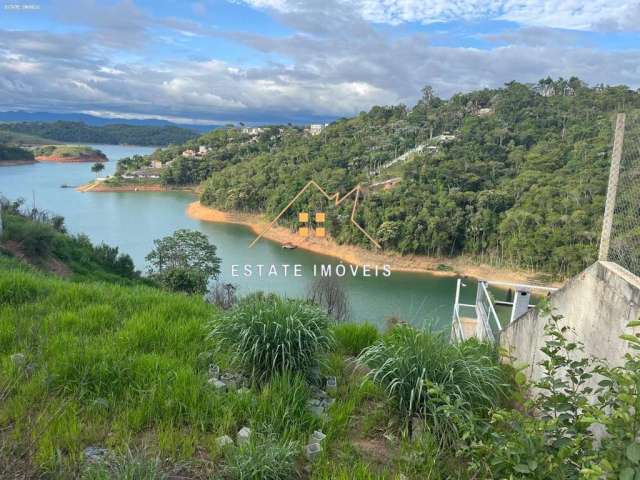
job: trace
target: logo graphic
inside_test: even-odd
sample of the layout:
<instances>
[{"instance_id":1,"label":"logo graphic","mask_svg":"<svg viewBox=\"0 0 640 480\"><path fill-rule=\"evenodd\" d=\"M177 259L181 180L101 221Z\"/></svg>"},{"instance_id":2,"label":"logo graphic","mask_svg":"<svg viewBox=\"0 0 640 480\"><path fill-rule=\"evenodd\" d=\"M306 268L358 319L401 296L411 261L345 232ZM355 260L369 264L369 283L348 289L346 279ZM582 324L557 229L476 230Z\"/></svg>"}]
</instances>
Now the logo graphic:
<instances>
[{"instance_id":1,"label":"logo graphic","mask_svg":"<svg viewBox=\"0 0 640 480\"><path fill-rule=\"evenodd\" d=\"M348 198L353 196L353 206L351 210L350 221L357 228L378 248L382 247L355 219L356 212L359 202L360 195L362 191L360 184L341 197L337 191L334 195L330 195L315 182L311 180L299 191L287 205L272 221L256 238L248 247L251 247L270 230L277 222L308 189L310 187L315 187L327 200L335 202L335 206L339 205ZM325 226L326 216L324 212L316 212L313 216L315 227L313 230L316 237L326 237L326 232ZM298 231L299 236L306 238L310 236L310 216L309 212L298 212L298 218L300 225Z\"/></svg>"}]
</instances>

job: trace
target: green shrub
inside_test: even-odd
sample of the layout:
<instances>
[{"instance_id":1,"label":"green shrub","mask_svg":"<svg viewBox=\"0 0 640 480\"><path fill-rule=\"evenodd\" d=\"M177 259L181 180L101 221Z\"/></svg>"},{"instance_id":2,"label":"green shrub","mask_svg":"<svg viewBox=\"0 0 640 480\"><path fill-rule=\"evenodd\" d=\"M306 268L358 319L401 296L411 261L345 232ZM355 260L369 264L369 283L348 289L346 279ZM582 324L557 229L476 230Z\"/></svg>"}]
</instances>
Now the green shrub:
<instances>
[{"instance_id":1,"label":"green shrub","mask_svg":"<svg viewBox=\"0 0 640 480\"><path fill-rule=\"evenodd\" d=\"M486 349L475 341L458 345L450 344L444 334L421 330L408 326L396 326L377 343L364 350L359 358L372 369L368 375L373 381L382 385L396 406L398 413L406 422L411 436L414 416L424 419L431 430L444 442L451 441L467 428L474 414L484 414L491 407L497 406L506 394L505 374L495 358L486 354Z\"/></svg>"},{"instance_id":2,"label":"green shrub","mask_svg":"<svg viewBox=\"0 0 640 480\"><path fill-rule=\"evenodd\" d=\"M359 324L351 323L345 323L333 327L332 330L335 338L338 351L347 355L357 356L361 353L363 349L370 346L378 340L379 336L378 329L373 325L366 323Z\"/></svg>"},{"instance_id":3,"label":"green shrub","mask_svg":"<svg viewBox=\"0 0 640 480\"><path fill-rule=\"evenodd\" d=\"M11 240L18 243L23 253L30 257L41 258L48 256L51 252L56 233L55 229L51 226L47 224L30 221L25 220L15 216L5 215L6 223L3 235L3 240Z\"/></svg>"},{"instance_id":4,"label":"green shrub","mask_svg":"<svg viewBox=\"0 0 640 480\"><path fill-rule=\"evenodd\" d=\"M279 441L271 436L261 437L256 435L254 439L234 449L229 449L226 458L228 475L233 479L242 480L288 480L295 477L295 461L299 451L298 445L290 441Z\"/></svg>"},{"instance_id":5,"label":"green shrub","mask_svg":"<svg viewBox=\"0 0 640 480\"><path fill-rule=\"evenodd\" d=\"M537 396L524 403L522 411L501 409L494 412L490 422L466 452L468 459L468 476L477 478L586 479L596 480L614 478L622 480L640 478L640 354L640 340L637 335L622 335L636 353L625 355L625 365L612 368L597 360L581 356L583 344L567 337L576 333L562 324L562 317L552 314L544 330L548 340L541 350L546 358L539 364L544 375L532 385L536 390ZM589 385L593 374L599 374L599 387L594 391ZM596 447L595 431L602 432L600 446ZM638 322L631 322L629 326L640 326Z\"/></svg>"},{"instance_id":6,"label":"green shrub","mask_svg":"<svg viewBox=\"0 0 640 480\"><path fill-rule=\"evenodd\" d=\"M174 267L167 268L153 276L159 283L163 287L171 291L192 294L205 294L207 286L207 276L202 272L194 268L186 267Z\"/></svg>"},{"instance_id":7,"label":"green shrub","mask_svg":"<svg viewBox=\"0 0 640 480\"><path fill-rule=\"evenodd\" d=\"M333 344L333 338L328 329L328 317L316 307L304 301L285 299L272 295L267 296L255 295L245 299L214 323L209 337L216 343L216 348L230 351L235 362L257 382L263 382L277 372L287 372L309 374L311 368L317 364L319 354L329 349Z\"/></svg>"}]
</instances>

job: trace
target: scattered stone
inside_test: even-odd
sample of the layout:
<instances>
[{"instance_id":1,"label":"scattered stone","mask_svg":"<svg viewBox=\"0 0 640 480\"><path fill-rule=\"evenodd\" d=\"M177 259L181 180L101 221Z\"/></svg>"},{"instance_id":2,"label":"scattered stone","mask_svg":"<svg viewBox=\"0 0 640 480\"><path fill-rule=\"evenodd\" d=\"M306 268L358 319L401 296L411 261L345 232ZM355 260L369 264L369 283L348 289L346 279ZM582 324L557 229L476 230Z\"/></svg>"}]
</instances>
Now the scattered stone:
<instances>
[{"instance_id":1,"label":"scattered stone","mask_svg":"<svg viewBox=\"0 0 640 480\"><path fill-rule=\"evenodd\" d=\"M226 383L220 380L213 378L212 378L207 382L211 385L217 390L219 391L223 391L223 392L227 390L227 386Z\"/></svg>"},{"instance_id":2,"label":"scattered stone","mask_svg":"<svg viewBox=\"0 0 640 480\"><path fill-rule=\"evenodd\" d=\"M408 477L402 473L400 473L398 477L398 480L408 480Z\"/></svg>"},{"instance_id":3,"label":"scattered stone","mask_svg":"<svg viewBox=\"0 0 640 480\"><path fill-rule=\"evenodd\" d=\"M313 384L310 389L310 393L312 398L322 399L324 398L328 398L328 394Z\"/></svg>"},{"instance_id":4,"label":"scattered stone","mask_svg":"<svg viewBox=\"0 0 640 480\"><path fill-rule=\"evenodd\" d=\"M313 415L317 417L322 419L326 418L325 410L324 407L320 406L310 406L310 410Z\"/></svg>"},{"instance_id":5,"label":"scattered stone","mask_svg":"<svg viewBox=\"0 0 640 480\"><path fill-rule=\"evenodd\" d=\"M337 389L337 380L335 376L329 376L331 377L327 377L326 386L327 393L328 392L334 393Z\"/></svg>"},{"instance_id":6,"label":"scattered stone","mask_svg":"<svg viewBox=\"0 0 640 480\"><path fill-rule=\"evenodd\" d=\"M311 434L310 439L310 443L321 443L326 437L326 435L322 432L323 431L317 430Z\"/></svg>"},{"instance_id":7,"label":"scattered stone","mask_svg":"<svg viewBox=\"0 0 640 480\"><path fill-rule=\"evenodd\" d=\"M25 367L26 365L26 356L22 353L15 353L10 356L11 360L16 367L21 368Z\"/></svg>"},{"instance_id":8,"label":"scattered stone","mask_svg":"<svg viewBox=\"0 0 640 480\"><path fill-rule=\"evenodd\" d=\"M245 387L243 387L237 390L237 392L238 394L243 395L250 393L250 389Z\"/></svg>"},{"instance_id":9,"label":"scattered stone","mask_svg":"<svg viewBox=\"0 0 640 480\"><path fill-rule=\"evenodd\" d=\"M321 443L311 443L306 446L306 456L308 460L313 462L320 454L322 452L322 448L320 444Z\"/></svg>"},{"instance_id":10,"label":"scattered stone","mask_svg":"<svg viewBox=\"0 0 640 480\"><path fill-rule=\"evenodd\" d=\"M223 448L229 445L233 445L233 441L232 438L227 435L219 436L216 440L218 447Z\"/></svg>"},{"instance_id":11,"label":"scattered stone","mask_svg":"<svg viewBox=\"0 0 640 480\"><path fill-rule=\"evenodd\" d=\"M90 446L84 449L83 453L85 460L89 463L97 463L103 461L109 453L109 449L98 447Z\"/></svg>"},{"instance_id":12,"label":"scattered stone","mask_svg":"<svg viewBox=\"0 0 640 480\"><path fill-rule=\"evenodd\" d=\"M224 373L220 378L227 386L230 390L234 390L238 388L238 387L242 382L242 376L231 373Z\"/></svg>"},{"instance_id":13,"label":"scattered stone","mask_svg":"<svg viewBox=\"0 0 640 480\"><path fill-rule=\"evenodd\" d=\"M214 364L210 364L208 368L209 376L210 378L219 379L220 377L220 367Z\"/></svg>"},{"instance_id":14,"label":"scattered stone","mask_svg":"<svg viewBox=\"0 0 640 480\"><path fill-rule=\"evenodd\" d=\"M251 436L252 432L250 428L246 427L243 427L238 431L237 436L237 441L239 445L248 442Z\"/></svg>"}]
</instances>

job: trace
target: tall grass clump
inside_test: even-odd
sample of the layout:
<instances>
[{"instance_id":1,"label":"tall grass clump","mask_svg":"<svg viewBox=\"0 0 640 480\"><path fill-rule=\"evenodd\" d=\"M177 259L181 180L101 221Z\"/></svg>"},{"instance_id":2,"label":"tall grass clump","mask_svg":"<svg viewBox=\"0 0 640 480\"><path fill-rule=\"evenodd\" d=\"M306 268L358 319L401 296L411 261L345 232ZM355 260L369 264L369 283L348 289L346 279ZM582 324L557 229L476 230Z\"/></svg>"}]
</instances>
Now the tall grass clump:
<instances>
[{"instance_id":1,"label":"tall grass clump","mask_svg":"<svg viewBox=\"0 0 640 480\"><path fill-rule=\"evenodd\" d=\"M372 369L368 375L373 381L384 387L389 397L394 403L400 416L406 423L409 435L412 435L414 417L424 420L431 431L443 443L448 443L457 437L469 424L474 415L483 415L490 408L498 405L505 396L508 387L504 372L497 360L497 356L489 354L485 346L474 341L458 345L450 344L444 334L418 329L408 326L396 326L378 342L365 350L359 358Z\"/></svg>"},{"instance_id":2,"label":"tall grass clump","mask_svg":"<svg viewBox=\"0 0 640 480\"><path fill-rule=\"evenodd\" d=\"M316 307L304 301L280 298L274 295L254 295L243 300L232 310L213 323L210 338L215 344L217 349L224 349L232 353L232 360L258 383L262 383L278 372L309 374L311 368L317 364L319 354L328 350L333 344L333 338L328 328L329 321L327 315Z\"/></svg>"},{"instance_id":3,"label":"tall grass clump","mask_svg":"<svg viewBox=\"0 0 640 480\"><path fill-rule=\"evenodd\" d=\"M308 431L314 420L308 410L307 403L309 396L309 388L307 382L301 375L285 374L277 374L270 379L269 383L265 384L259 394L253 410L252 419L254 426L261 432L277 434L282 438L289 438L294 439L302 432Z\"/></svg>"},{"instance_id":4,"label":"tall grass clump","mask_svg":"<svg viewBox=\"0 0 640 480\"><path fill-rule=\"evenodd\" d=\"M376 342L379 338L379 334L378 330L375 326L368 323L363 323L359 324L353 323L344 323L333 327L332 332L335 338L338 351L344 354L354 356L358 356L365 348L370 346Z\"/></svg>"},{"instance_id":5,"label":"tall grass clump","mask_svg":"<svg viewBox=\"0 0 640 480\"><path fill-rule=\"evenodd\" d=\"M299 446L293 441L279 441L271 436L257 437L235 449L229 449L226 458L226 472L231 479L238 480L288 480L296 477L295 468L295 462L300 450Z\"/></svg>"}]
</instances>

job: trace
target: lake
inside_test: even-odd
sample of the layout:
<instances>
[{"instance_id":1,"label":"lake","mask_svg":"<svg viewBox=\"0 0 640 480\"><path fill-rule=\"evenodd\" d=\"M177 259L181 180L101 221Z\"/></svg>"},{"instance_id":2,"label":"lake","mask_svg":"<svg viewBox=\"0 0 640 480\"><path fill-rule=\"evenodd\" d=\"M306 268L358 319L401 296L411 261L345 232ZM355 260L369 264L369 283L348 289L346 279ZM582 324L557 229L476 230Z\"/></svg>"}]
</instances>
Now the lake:
<instances>
[{"instance_id":1,"label":"lake","mask_svg":"<svg viewBox=\"0 0 640 480\"><path fill-rule=\"evenodd\" d=\"M168 235L179 228L196 229L206 234L217 247L221 258L223 279L238 285L241 294L259 290L291 296L303 296L308 288L314 264L340 264L338 260L300 250L284 250L279 244L263 239L250 249L246 247L256 237L249 229L240 225L207 223L189 218L185 213L186 206L196 198L193 194L179 192L144 192L80 193L71 188L60 188L63 184L77 186L94 179L90 163L70 164L39 163L30 165L0 167L0 194L10 199L25 198L27 207L35 206L64 216L70 233L86 233L94 243L104 242L117 247L132 257L138 269L145 270L145 256L153 247L153 240ZM451 319L456 279L422 274L392 272L391 277L343 277L348 294L352 321L367 321L382 326L388 317L396 316L416 325L430 324L438 328L448 328ZM231 277L231 270L233 265L265 265L300 264L304 276L250 277ZM114 173L116 160L130 155L150 153L155 149L148 147L102 145L90 145L103 151L110 159L100 176ZM475 296L475 281L468 280L463 300L472 303Z\"/></svg>"}]
</instances>

